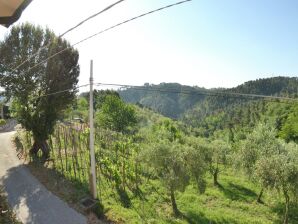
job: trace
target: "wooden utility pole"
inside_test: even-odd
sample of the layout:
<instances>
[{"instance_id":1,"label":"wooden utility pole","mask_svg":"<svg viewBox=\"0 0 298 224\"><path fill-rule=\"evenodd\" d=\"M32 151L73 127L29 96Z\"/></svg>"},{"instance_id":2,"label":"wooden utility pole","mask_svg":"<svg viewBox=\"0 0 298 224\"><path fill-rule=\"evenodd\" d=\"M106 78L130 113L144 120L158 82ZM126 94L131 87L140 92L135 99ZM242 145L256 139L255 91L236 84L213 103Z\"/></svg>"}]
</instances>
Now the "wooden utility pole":
<instances>
[{"instance_id":1,"label":"wooden utility pole","mask_svg":"<svg viewBox=\"0 0 298 224\"><path fill-rule=\"evenodd\" d=\"M96 175L95 160L94 141L94 121L93 102L93 60L91 60L90 65L90 90L89 97L90 95L89 104L89 115L90 135L90 160L91 164L90 171L90 189L94 200L95 199L97 198L97 192L96 185L97 187L96 180Z\"/></svg>"}]
</instances>

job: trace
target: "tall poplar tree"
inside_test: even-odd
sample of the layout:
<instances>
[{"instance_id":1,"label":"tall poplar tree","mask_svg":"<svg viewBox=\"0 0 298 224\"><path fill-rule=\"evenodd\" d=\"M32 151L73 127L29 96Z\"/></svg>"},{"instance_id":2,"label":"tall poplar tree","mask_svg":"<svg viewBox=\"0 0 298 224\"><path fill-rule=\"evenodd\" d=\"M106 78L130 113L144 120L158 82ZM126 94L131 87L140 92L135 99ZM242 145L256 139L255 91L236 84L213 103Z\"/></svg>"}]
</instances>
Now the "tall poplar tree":
<instances>
[{"instance_id":1,"label":"tall poplar tree","mask_svg":"<svg viewBox=\"0 0 298 224\"><path fill-rule=\"evenodd\" d=\"M13 99L16 117L23 127L27 130L33 133L34 142L30 152L35 155L41 149L45 158L49 156L49 148L47 142L49 135L53 132L54 126L60 114L75 99L75 90L78 82L78 78L80 70L78 63L79 56L78 51L71 47L69 43L65 40L56 36L51 30L42 28L28 23L13 27L8 35L0 43L0 86L4 87L7 97ZM64 49L64 51L44 63L38 64L50 56ZM39 54L29 60L21 66L17 67L39 50ZM62 91L64 91L58 94L51 94Z\"/></svg>"}]
</instances>

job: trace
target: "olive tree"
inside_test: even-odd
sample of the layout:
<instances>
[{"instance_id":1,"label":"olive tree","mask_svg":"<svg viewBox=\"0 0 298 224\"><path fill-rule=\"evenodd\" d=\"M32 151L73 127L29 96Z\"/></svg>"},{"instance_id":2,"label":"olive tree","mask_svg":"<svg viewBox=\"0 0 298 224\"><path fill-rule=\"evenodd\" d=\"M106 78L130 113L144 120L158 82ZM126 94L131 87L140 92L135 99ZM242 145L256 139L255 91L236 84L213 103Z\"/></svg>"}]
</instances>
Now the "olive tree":
<instances>
[{"instance_id":1,"label":"olive tree","mask_svg":"<svg viewBox=\"0 0 298 224\"><path fill-rule=\"evenodd\" d=\"M256 175L258 176L259 180L263 187L276 190L282 193L285 201L285 206L283 223L286 224L288 223L288 218L290 206L290 201L292 197L297 199L298 193L298 146L295 144L291 144L281 143L285 149L281 153L277 154L267 157L263 157L257 161L256 166Z\"/></svg>"},{"instance_id":2,"label":"olive tree","mask_svg":"<svg viewBox=\"0 0 298 224\"><path fill-rule=\"evenodd\" d=\"M218 181L218 176L221 170L220 171L220 166L223 165L227 165L228 160L227 159L229 154L231 150L230 145L224 141L219 139L212 141L209 146L209 157L207 160L209 163L209 170L213 177L213 182L214 186L220 186L219 182Z\"/></svg>"},{"instance_id":3,"label":"olive tree","mask_svg":"<svg viewBox=\"0 0 298 224\"><path fill-rule=\"evenodd\" d=\"M240 143L240 148L237 157L238 157L235 161L242 167L247 175L255 182L259 182L259 177L256 172L256 165L258 161L264 158L268 158L272 156L280 153L283 149L280 144L276 137L276 130L272 128L269 124L260 123L260 124L256 126L252 133L248 134L247 138ZM266 186L261 183L262 188L258 196L257 201L261 203L261 199L264 189Z\"/></svg>"},{"instance_id":4,"label":"olive tree","mask_svg":"<svg viewBox=\"0 0 298 224\"><path fill-rule=\"evenodd\" d=\"M56 36L51 30L43 28L27 23L13 27L8 35L0 43L0 86L4 87L6 96L13 99L14 103L15 116L25 129L32 132L34 140L30 153L35 154L41 149L45 158L49 156L49 149L47 143L48 136L53 132L55 123L59 116L75 98L75 89L78 81L79 71L78 61L79 57L77 50L73 49L67 41ZM44 63L40 63L50 56L61 51L62 52ZM16 67L33 55L36 51L40 53L18 67ZM61 92L58 94L52 94L57 92Z\"/></svg>"},{"instance_id":5,"label":"olive tree","mask_svg":"<svg viewBox=\"0 0 298 224\"><path fill-rule=\"evenodd\" d=\"M188 151L185 152L185 157L190 176L194 179L198 189L199 193L203 193L205 190L206 186L205 175L208 170L209 150L209 149L206 142L202 139L193 137L190 137L186 138L186 144L190 147L184 148Z\"/></svg>"},{"instance_id":6,"label":"olive tree","mask_svg":"<svg viewBox=\"0 0 298 224\"><path fill-rule=\"evenodd\" d=\"M179 190L183 191L188 184L190 179L189 171L186 159L187 152L189 151L189 146L181 144L181 133L174 122L169 119L164 119L152 127L151 133L148 133L148 141L150 144L146 146L142 152L142 157L144 162L154 171L154 175L158 178L168 191L171 201L173 212L176 217L180 215L176 202L175 195L175 191Z\"/></svg>"},{"instance_id":7,"label":"olive tree","mask_svg":"<svg viewBox=\"0 0 298 224\"><path fill-rule=\"evenodd\" d=\"M173 212L175 216L179 216L180 212L178 209L175 196L175 191L179 190L183 191L188 184L190 178L185 158L185 152L187 152L184 147L186 147L176 142L172 142L165 140L154 144L150 144L147 149L143 151L143 157L149 166L153 168L155 174L168 191L170 196Z\"/></svg>"}]
</instances>

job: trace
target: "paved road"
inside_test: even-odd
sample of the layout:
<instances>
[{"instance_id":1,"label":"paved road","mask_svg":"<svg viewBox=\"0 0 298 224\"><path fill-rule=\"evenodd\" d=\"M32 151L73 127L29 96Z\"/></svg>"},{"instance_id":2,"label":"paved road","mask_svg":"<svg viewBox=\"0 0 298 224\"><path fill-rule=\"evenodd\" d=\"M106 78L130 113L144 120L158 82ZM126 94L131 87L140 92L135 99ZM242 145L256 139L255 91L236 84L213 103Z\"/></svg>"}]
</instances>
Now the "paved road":
<instances>
[{"instance_id":1,"label":"paved road","mask_svg":"<svg viewBox=\"0 0 298 224\"><path fill-rule=\"evenodd\" d=\"M17 218L25 224L86 224L86 218L71 208L64 202L47 190L29 171L19 160L17 157L11 141L14 132L7 132L5 133L0 133L0 185L4 185L4 189L7 194L8 202L14 210L17 216Z\"/></svg>"}]
</instances>

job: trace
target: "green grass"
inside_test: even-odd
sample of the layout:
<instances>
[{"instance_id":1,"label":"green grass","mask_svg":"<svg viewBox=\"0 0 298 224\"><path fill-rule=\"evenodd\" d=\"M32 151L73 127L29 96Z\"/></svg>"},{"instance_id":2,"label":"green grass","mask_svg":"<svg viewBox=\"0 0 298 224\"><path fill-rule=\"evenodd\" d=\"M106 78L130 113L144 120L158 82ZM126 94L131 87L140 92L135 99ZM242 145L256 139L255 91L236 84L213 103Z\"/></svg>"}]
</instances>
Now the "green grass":
<instances>
[{"instance_id":1,"label":"green grass","mask_svg":"<svg viewBox=\"0 0 298 224\"><path fill-rule=\"evenodd\" d=\"M120 223L196 223L201 224L220 223L243 224L247 223L272 224L282 223L282 214L283 210L282 199L275 193L269 192L265 192L263 196L264 203L259 205L256 201L260 189L240 174L235 174L233 171L229 170L221 173L219 181L222 187L214 187L212 181L211 177L207 177L207 187L205 193L199 194L197 188L193 185L189 185L184 192L177 192L176 195L178 208L183 214L181 218L177 218L173 217L170 201L163 186L157 181L152 181L146 184L143 184L141 189L144 194L138 197L128 191L128 196L130 200L130 207L126 208L122 205L120 196L111 188L105 187L105 192L100 196L105 209L105 213L108 219ZM290 223L298 223L298 208L291 208Z\"/></svg>"},{"instance_id":2,"label":"green grass","mask_svg":"<svg viewBox=\"0 0 298 224\"><path fill-rule=\"evenodd\" d=\"M263 198L264 204L258 204L256 201L260 189L240 173L236 173L230 169L225 169L219 176L220 187L213 187L212 176L207 176L207 187L205 193L199 194L197 188L192 184L188 186L184 192L176 192L177 205L182 214L181 218L175 218L172 214L172 210L171 205L167 191L158 180L146 180L144 177L138 193L132 192L133 186L127 186L125 192L116 188L114 181L109 182L107 177L103 178L102 174L98 171L98 186L99 198L104 207L104 212L107 219L117 223L200 223L204 224L226 223L239 224L246 223L273 224L282 223L283 211L283 198L279 196L276 192L265 191ZM43 172L40 168L34 169L47 175L53 168L63 178L71 182L76 183L74 186L78 191L74 190L72 195L65 192L57 194L68 201L76 201L87 191L88 185L88 151L83 150L82 161L80 159L75 163L78 167L87 169L78 169L86 175L75 176L72 158L69 153L67 159L62 150L62 156L63 162L60 162L57 151L50 156L56 161L49 166ZM298 207L290 207L290 224L298 224ZM67 144L62 141L62 148ZM68 188L70 184L65 184L64 187ZM66 170L66 160L69 166ZM57 178L49 178L54 180Z\"/></svg>"}]
</instances>

